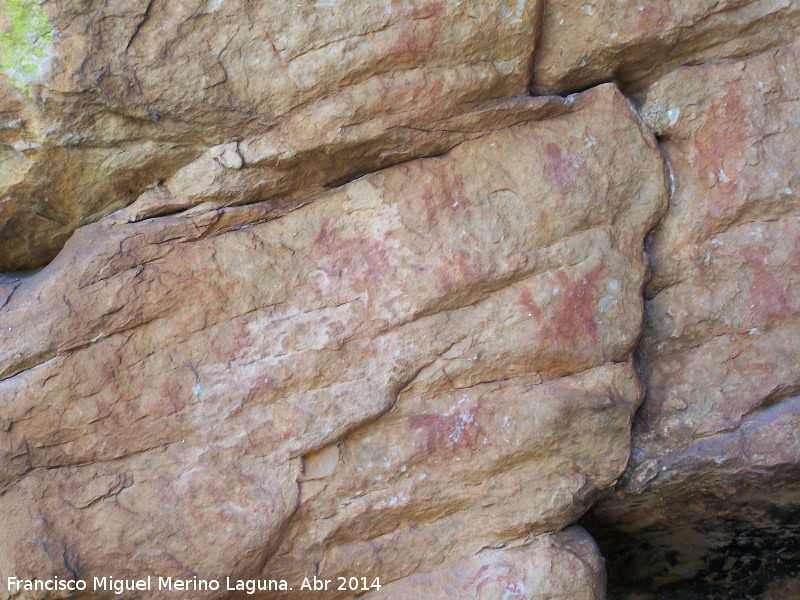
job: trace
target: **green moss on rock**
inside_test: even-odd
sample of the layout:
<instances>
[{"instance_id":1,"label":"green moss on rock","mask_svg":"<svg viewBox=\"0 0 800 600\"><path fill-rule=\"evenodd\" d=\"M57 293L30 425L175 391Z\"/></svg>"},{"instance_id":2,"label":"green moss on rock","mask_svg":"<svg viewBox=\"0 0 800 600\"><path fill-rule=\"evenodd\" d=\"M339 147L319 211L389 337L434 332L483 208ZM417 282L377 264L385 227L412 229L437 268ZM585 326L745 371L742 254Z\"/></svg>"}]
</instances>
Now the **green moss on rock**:
<instances>
[{"instance_id":1,"label":"green moss on rock","mask_svg":"<svg viewBox=\"0 0 800 600\"><path fill-rule=\"evenodd\" d=\"M10 83L22 91L27 93L28 86L39 72L42 64L47 58L47 45L52 42L52 28L45 13L37 0L2 0L1 9L7 18L6 30L0 34L0 67L7 77Z\"/></svg>"}]
</instances>

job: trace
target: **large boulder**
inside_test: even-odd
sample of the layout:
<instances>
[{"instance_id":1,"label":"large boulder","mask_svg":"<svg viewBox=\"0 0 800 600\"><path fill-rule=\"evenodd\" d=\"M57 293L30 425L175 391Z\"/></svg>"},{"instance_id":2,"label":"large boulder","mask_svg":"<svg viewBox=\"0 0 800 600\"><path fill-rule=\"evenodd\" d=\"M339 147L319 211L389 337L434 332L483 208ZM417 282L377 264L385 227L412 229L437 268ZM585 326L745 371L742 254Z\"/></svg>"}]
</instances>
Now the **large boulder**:
<instances>
[{"instance_id":1,"label":"large boulder","mask_svg":"<svg viewBox=\"0 0 800 600\"><path fill-rule=\"evenodd\" d=\"M596 507L590 528L609 559L609 576L615 591L654 590L654 599L680 586L688 598L728 598L730 594L755 595L800 566L800 441L800 278L800 155L796 149L800 133L800 43L746 61L678 69L651 85L641 114L659 136L670 166L673 189L669 208L648 245L653 277L646 288L646 319L640 354L647 393L635 426L631 464L616 491Z\"/></svg>"},{"instance_id":2,"label":"large boulder","mask_svg":"<svg viewBox=\"0 0 800 600\"><path fill-rule=\"evenodd\" d=\"M421 155L439 153L429 131L437 121L485 102L517 96L527 88L540 13L539 0L407 0L302 2L105 0L70 2L9 0L0 11L2 18L0 97L0 272L39 268L54 257L75 228L129 204L147 189L160 190L159 186L196 158L201 162L170 188L178 195L206 189L217 178L233 177L228 194L240 200L264 200L296 191L298 187L319 187Z\"/></svg>"},{"instance_id":3,"label":"large boulder","mask_svg":"<svg viewBox=\"0 0 800 600\"><path fill-rule=\"evenodd\" d=\"M4 281L0 339L0 572L23 578L162 575L182 578L269 577L289 580L298 599L320 597L298 589L304 577L370 576L415 590L421 574L488 567L513 559L523 575L537 561L564 560L564 549L542 550L535 537L574 524L601 491L613 485L629 460L630 424L643 392L630 357L642 329L642 289L647 271L642 242L667 205L666 171L655 141L616 86L606 85L571 100L517 100L465 120L463 141L445 155L398 164L322 194L285 213L267 204L220 208L204 205L173 215L131 221L123 212L80 229L54 262L37 274ZM570 584L577 600L597 600L601 565L583 534L571 534L584 579Z\"/></svg>"},{"instance_id":4,"label":"large boulder","mask_svg":"<svg viewBox=\"0 0 800 600\"><path fill-rule=\"evenodd\" d=\"M604 561L593 539L581 527L571 527L558 534L544 534L527 543L509 548L495 549L489 548L448 568L405 578L364 596L364 600L406 600L410 598L425 598L431 600L495 600L499 599L528 600L606 600Z\"/></svg>"}]
</instances>

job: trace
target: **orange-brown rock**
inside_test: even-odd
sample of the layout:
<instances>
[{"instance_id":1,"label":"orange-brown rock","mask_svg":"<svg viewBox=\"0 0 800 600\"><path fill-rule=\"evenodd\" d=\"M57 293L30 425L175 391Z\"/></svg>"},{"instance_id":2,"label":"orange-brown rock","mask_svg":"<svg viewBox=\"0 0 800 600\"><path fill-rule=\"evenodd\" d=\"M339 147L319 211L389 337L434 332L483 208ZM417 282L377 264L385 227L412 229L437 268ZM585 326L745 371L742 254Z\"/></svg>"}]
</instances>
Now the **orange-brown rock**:
<instances>
[{"instance_id":1,"label":"orange-brown rock","mask_svg":"<svg viewBox=\"0 0 800 600\"><path fill-rule=\"evenodd\" d=\"M535 72L532 87L538 93L570 93L607 81L616 81L626 90L641 92L646 84L678 66L696 64L728 58L744 57L790 42L800 34L800 3L796 0L726 0L715 2L703 0L589 0L582 2L567 0L547 0L541 39L537 48Z\"/></svg>"},{"instance_id":2,"label":"orange-brown rock","mask_svg":"<svg viewBox=\"0 0 800 600\"><path fill-rule=\"evenodd\" d=\"M403 600L411 598L427 598L431 600L494 600L499 599L532 600L536 599L565 600L585 599L602 600L606 598L604 565L594 540L581 528L573 527L557 534L544 534L529 544L506 549L486 549L448 569L408 577L365 596L363 600Z\"/></svg>"},{"instance_id":3,"label":"orange-brown rock","mask_svg":"<svg viewBox=\"0 0 800 600\"><path fill-rule=\"evenodd\" d=\"M4 50L0 105L0 272L40 267L52 259L75 228L129 204L143 192L168 180L170 193L192 197L219 191L238 199L263 200L329 184L411 158L443 152L446 133L436 131L436 122L482 103L518 96L527 86L540 13L539 0L465 0L455 3L436 0L331 1L314 3L254 2L250 0L165 2L149 0L92 0L85 2L22 2L25 18L14 20L11 7L0 23L7 33L31 44ZM200 162L178 175L195 158Z\"/></svg>"},{"instance_id":4,"label":"orange-brown rock","mask_svg":"<svg viewBox=\"0 0 800 600\"><path fill-rule=\"evenodd\" d=\"M205 203L182 213L135 221L122 212L80 229L55 261L36 275L2 282L0 354L0 571L22 578L162 575L185 578L276 577L298 584L306 576L380 576L390 590L416 589L423 575L439 578L512 563L512 572L538 581L529 569L552 560L553 586L570 565L583 570L556 592L578 600L599 598L600 561L583 533L560 534L554 547L539 534L564 529L582 515L600 491L614 484L629 458L630 422L643 392L629 356L640 335L645 264L642 242L666 206L665 170L654 140L625 98L610 84L570 100L542 120L508 124L511 117L558 101L520 100L482 114L483 136L475 129L447 154L393 166L312 198L287 213L267 204L220 208ZM557 597L544 590L524 598Z\"/></svg>"},{"instance_id":5,"label":"orange-brown rock","mask_svg":"<svg viewBox=\"0 0 800 600\"><path fill-rule=\"evenodd\" d=\"M800 279L800 156L796 150L800 132L800 45L796 44L747 61L678 69L650 87L641 114L662 140L662 148L672 169L673 190L669 209L648 243L653 276L646 289L646 322L640 352L647 393L634 430L634 451L625 477L616 492L596 507L597 524L590 526L610 559L609 576L619 590L656 589L653 598L692 581L698 598L756 595L800 562L798 511L800 507Z\"/></svg>"}]
</instances>

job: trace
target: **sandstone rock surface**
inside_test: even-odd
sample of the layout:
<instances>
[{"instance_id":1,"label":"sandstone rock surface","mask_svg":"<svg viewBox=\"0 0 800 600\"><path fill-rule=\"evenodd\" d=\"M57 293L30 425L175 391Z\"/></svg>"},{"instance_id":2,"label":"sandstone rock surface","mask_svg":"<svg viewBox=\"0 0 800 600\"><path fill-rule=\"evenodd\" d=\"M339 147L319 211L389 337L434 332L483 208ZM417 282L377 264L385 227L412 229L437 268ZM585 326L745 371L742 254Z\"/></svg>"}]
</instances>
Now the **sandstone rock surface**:
<instances>
[{"instance_id":1,"label":"sandstone rock surface","mask_svg":"<svg viewBox=\"0 0 800 600\"><path fill-rule=\"evenodd\" d=\"M715 2L700 0L594 0L583 2L567 0L548 0L545 7L542 37L537 48L535 70L532 87L538 93L561 93L578 91L614 79L627 91L642 92L646 84L675 67L756 54L796 39L800 30L800 3L796 0L726 0Z\"/></svg>"},{"instance_id":2,"label":"sandstone rock surface","mask_svg":"<svg viewBox=\"0 0 800 600\"><path fill-rule=\"evenodd\" d=\"M605 600L646 600L798 600L800 573L800 0L594 0L318 0L1 0L0 22L0 600L220 599L364 600ZM7 579L136 579L146 575L219 581L220 590L32 594L9 587ZM230 592L226 579L285 580L294 591ZM310 576L335 583L320 590L300 586Z\"/></svg>"},{"instance_id":3,"label":"sandstone rock surface","mask_svg":"<svg viewBox=\"0 0 800 600\"><path fill-rule=\"evenodd\" d=\"M445 155L393 166L323 194L286 213L266 204L221 208L202 205L183 213L131 222L123 213L80 229L56 260L37 275L4 281L0 339L0 482L0 572L25 577L159 574L173 577L278 576L297 584L305 576L376 575L412 590L421 579L507 564L525 577L533 566L579 550L553 573L575 564L582 574L557 593L598 599L599 559L582 533L559 534L554 549L536 535L569 527L619 476L628 461L631 419L643 392L629 356L640 335L646 263L641 242L666 207L664 164L653 139L625 98L609 84L563 103L560 114L495 129L527 102L532 111L553 101L525 100L484 115L484 134L464 141Z\"/></svg>"},{"instance_id":4,"label":"sandstone rock surface","mask_svg":"<svg viewBox=\"0 0 800 600\"><path fill-rule=\"evenodd\" d=\"M578 527L573 527L557 534L546 534L537 538L531 544L508 549L486 550L445 570L413 576L387 586L379 592L369 593L363 600L398 600L410 598L428 598L432 600L494 600L500 598L512 598L522 600L571 600L580 599L601 600L605 598L605 574L603 560L594 541L585 531Z\"/></svg>"},{"instance_id":5,"label":"sandstone rock surface","mask_svg":"<svg viewBox=\"0 0 800 600\"><path fill-rule=\"evenodd\" d=\"M484 102L517 96L527 88L540 12L538 0L466 0L456 3L434 0L330 1L322 3L214 1L93 0L81 3L17 0L4 9L7 48L1 56L4 75L0 89L0 272L41 267L52 259L75 228L128 204L145 191L177 176L167 187L179 197L225 188L231 197L263 200L330 183L420 155L441 153L442 135L429 134L438 121ZM195 159L201 161L187 173L176 173ZM19 4L22 17L11 18ZM11 48L11 38L24 42Z\"/></svg>"},{"instance_id":6,"label":"sandstone rock surface","mask_svg":"<svg viewBox=\"0 0 800 600\"><path fill-rule=\"evenodd\" d=\"M664 588L651 597L659 597L680 581L695 580L695 597L727 598L729 594L759 594L776 578L800 563L800 482L800 226L800 68L798 43L744 62L678 69L649 88L641 115L661 138L663 151L672 169L673 190L668 211L653 234L648 250L653 274L646 290L646 319L640 353L647 394L635 425L632 458L620 487L594 510L598 523L590 527L611 560L608 573L619 589Z\"/></svg>"}]
</instances>

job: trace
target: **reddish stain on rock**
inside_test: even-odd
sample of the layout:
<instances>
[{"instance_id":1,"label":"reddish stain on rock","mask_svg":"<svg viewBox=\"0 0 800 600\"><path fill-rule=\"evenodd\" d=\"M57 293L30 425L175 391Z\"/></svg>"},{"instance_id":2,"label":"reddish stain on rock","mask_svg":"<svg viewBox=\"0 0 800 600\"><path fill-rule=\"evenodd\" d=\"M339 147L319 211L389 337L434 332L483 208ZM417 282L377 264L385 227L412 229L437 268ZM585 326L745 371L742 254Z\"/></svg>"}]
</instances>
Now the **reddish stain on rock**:
<instances>
[{"instance_id":1,"label":"reddish stain on rock","mask_svg":"<svg viewBox=\"0 0 800 600\"><path fill-rule=\"evenodd\" d=\"M772 252L768 247L759 245L751 245L742 250L742 256L752 270L753 278L749 288L750 310L751 317L770 317L791 314L791 308L788 303L779 282L767 269L768 259Z\"/></svg>"},{"instance_id":2,"label":"reddish stain on rock","mask_svg":"<svg viewBox=\"0 0 800 600\"><path fill-rule=\"evenodd\" d=\"M697 154L697 172L701 183L708 191L706 212L708 219L716 220L722 217L723 213L736 209L736 203L732 201L732 196L738 192L741 186L741 179L745 161L745 151L749 145L748 140L755 131L742 97L742 90L735 83L730 83L725 86L725 92L713 102L709 112L710 116L697 130L694 143Z\"/></svg>"},{"instance_id":3,"label":"reddish stain on rock","mask_svg":"<svg viewBox=\"0 0 800 600\"><path fill-rule=\"evenodd\" d=\"M421 195L426 220L429 225L438 225L442 219L440 217L444 216L446 221L446 214L455 209L467 209L467 217L471 216L468 208L471 204L466 192L462 175L454 174L444 166L436 170L433 179L424 183Z\"/></svg>"},{"instance_id":4,"label":"reddish stain on rock","mask_svg":"<svg viewBox=\"0 0 800 600\"><path fill-rule=\"evenodd\" d=\"M524 289L517 298L517 300L527 314L537 320L541 318L541 312L534 300L532 295L528 289Z\"/></svg>"},{"instance_id":5,"label":"reddish stain on rock","mask_svg":"<svg viewBox=\"0 0 800 600\"><path fill-rule=\"evenodd\" d=\"M436 106L441 97L444 84L443 79L437 79L431 83L427 78L417 81L412 87L400 87L395 92L393 98L395 105L409 104L422 110L429 109L433 110Z\"/></svg>"},{"instance_id":6,"label":"reddish stain on rock","mask_svg":"<svg viewBox=\"0 0 800 600\"><path fill-rule=\"evenodd\" d=\"M156 417L162 417L177 413L185 407L187 403L188 390L174 379L171 377L161 383L160 390L160 400L152 409L152 414Z\"/></svg>"},{"instance_id":7,"label":"reddish stain on rock","mask_svg":"<svg viewBox=\"0 0 800 600\"><path fill-rule=\"evenodd\" d=\"M599 341L596 317L597 305L597 281L606 270L606 266L598 265L585 275L573 281L564 271L560 270L555 273L555 279L558 285L558 298L554 310L548 311L551 320L548 324L548 333L553 339L579 343L584 338L590 339L595 346Z\"/></svg>"},{"instance_id":8,"label":"reddish stain on rock","mask_svg":"<svg viewBox=\"0 0 800 600\"><path fill-rule=\"evenodd\" d=\"M330 218L325 220L314 242L317 245L326 245L334 241L335 229L333 224L335 220Z\"/></svg>"},{"instance_id":9,"label":"reddish stain on rock","mask_svg":"<svg viewBox=\"0 0 800 600\"><path fill-rule=\"evenodd\" d=\"M670 21L674 19L673 12L666 3L650 3L644 2L641 6L641 10L636 10L633 14L635 17L635 23L634 30L637 35L643 35L667 25Z\"/></svg>"},{"instance_id":10,"label":"reddish stain on rock","mask_svg":"<svg viewBox=\"0 0 800 600\"><path fill-rule=\"evenodd\" d=\"M545 147L545 151L550 161L550 169L552 177L554 178L561 192L566 192L574 183L574 177L579 174L579 166L572 160L564 156L561 148L557 144L550 142Z\"/></svg>"},{"instance_id":11,"label":"reddish stain on rock","mask_svg":"<svg viewBox=\"0 0 800 600\"><path fill-rule=\"evenodd\" d=\"M329 277L343 279L353 286L377 283L393 272L393 268L389 263L385 249L380 242L372 238L344 237L337 236L335 228L330 227L326 224L322 228L315 241L314 253L319 264Z\"/></svg>"},{"instance_id":12,"label":"reddish stain on rock","mask_svg":"<svg viewBox=\"0 0 800 600\"><path fill-rule=\"evenodd\" d=\"M213 358L215 362L226 365L229 361L238 359L242 352L253 344L252 335L246 318L239 317L231 320L221 331L219 335L210 340L207 354Z\"/></svg>"},{"instance_id":13,"label":"reddish stain on rock","mask_svg":"<svg viewBox=\"0 0 800 600\"><path fill-rule=\"evenodd\" d=\"M468 288L484 280L487 275L487 269L482 255L477 252L470 252L464 249L446 251L444 258L435 269L436 275L442 289L448 293L452 293L462 289Z\"/></svg>"},{"instance_id":14,"label":"reddish stain on rock","mask_svg":"<svg viewBox=\"0 0 800 600\"><path fill-rule=\"evenodd\" d=\"M438 173L441 186L441 192L445 206L455 208L460 206L463 208L467 204L468 200L464 186L463 179L460 174L453 174L444 168L440 168Z\"/></svg>"},{"instance_id":15,"label":"reddish stain on rock","mask_svg":"<svg viewBox=\"0 0 800 600\"><path fill-rule=\"evenodd\" d=\"M515 599L522 600L526 599L524 584L527 578L513 578L513 568L506 565L490 564L492 565L483 565L474 576L468 579L464 587L464 591L470 591L474 589L474 593L475 597L482 597L483 591L486 586L499 583L502 588L502 598L513 600ZM500 589L494 589L494 593L500 593Z\"/></svg>"},{"instance_id":16,"label":"reddish stain on rock","mask_svg":"<svg viewBox=\"0 0 800 600\"><path fill-rule=\"evenodd\" d=\"M442 32L442 26L436 19L413 21L398 27L399 31L395 42L387 51L388 57L396 57L405 61L416 61L427 57L434 52Z\"/></svg>"},{"instance_id":17,"label":"reddish stain on rock","mask_svg":"<svg viewBox=\"0 0 800 600\"><path fill-rule=\"evenodd\" d=\"M464 412L447 415L435 415L431 414L415 415L409 419L409 428L413 431L423 431L425 436L425 449L430 453L440 449L448 449L454 451L459 447L466 447L475 450L478 446L478 442L486 437L485 431L477 420L476 415L478 407L474 407Z\"/></svg>"},{"instance_id":18,"label":"reddish stain on rock","mask_svg":"<svg viewBox=\"0 0 800 600\"><path fill-rule=\"evenodd\" d=\"M424 210L427 223L432 227L437 225L439 221L435 204L434 193L430 182L426 182L424 185L421 198L424 206Z\"/></svg>"}]
</instances>

